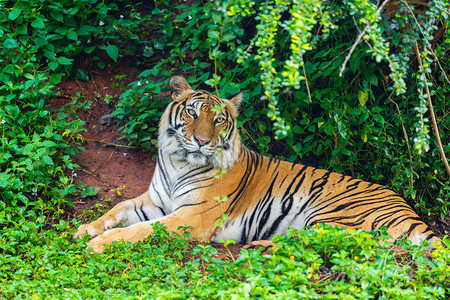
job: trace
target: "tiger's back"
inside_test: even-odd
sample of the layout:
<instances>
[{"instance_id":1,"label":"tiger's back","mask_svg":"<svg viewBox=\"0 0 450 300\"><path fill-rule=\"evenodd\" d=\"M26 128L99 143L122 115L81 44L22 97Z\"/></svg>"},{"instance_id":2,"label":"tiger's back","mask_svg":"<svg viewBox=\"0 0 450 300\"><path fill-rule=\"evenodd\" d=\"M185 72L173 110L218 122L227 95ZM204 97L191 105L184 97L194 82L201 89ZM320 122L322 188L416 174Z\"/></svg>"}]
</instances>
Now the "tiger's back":
<instances>
[{"instance_id":1,"label":"tiger's back","mask_svg":"<svg viewBox=\"0 0 450 300\"><path fill-rule=\"evenodd\" d=\"M263 156L247 149L243 148L241 157L236 165L240 170L232 169L233 174L238 173L242 174L242 181L246 183L241 185L234 192L228 195L230 204L226 211L231 217L225 225L226 236L243 243L255 240L268 239L274 234L284 234L289 226L300 229L305 226L320 223L324 223L349 228L361 228L366 231L375 231L386 225L393 241L405 233L408 238L417 244L421 240L434 238L434 234L401 197L392 191L383 186L340 174L298 164L294 164Z\"/></svg>"}]
</instances>

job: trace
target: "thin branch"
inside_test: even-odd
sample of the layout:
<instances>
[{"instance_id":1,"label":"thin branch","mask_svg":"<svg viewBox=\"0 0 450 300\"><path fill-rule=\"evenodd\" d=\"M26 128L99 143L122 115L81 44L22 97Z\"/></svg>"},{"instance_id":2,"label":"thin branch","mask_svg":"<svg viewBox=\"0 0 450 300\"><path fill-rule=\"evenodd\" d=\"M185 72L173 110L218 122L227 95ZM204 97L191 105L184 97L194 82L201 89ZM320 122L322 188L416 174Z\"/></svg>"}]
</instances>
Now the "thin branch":
<instances>
[{"instance_id":1,"label":"thin branch","mask_svg":"<svg viewBox=\"0 0 450 300\"><path fill-rule=\"evenodd\" d=\"M411 175L410 178L410 187L413 187L413 160L411 151L409 143L409 138L405 127L404 124L400 109L399 108L398 104L394 101L391 98L394 93L395 90L394 89L388 97L388 100L395 105L399 116L403 131L404 136L406 141L406 145L407 145L410 162Z\"/></svg>"},{"instance_id":2,"label":"thin branch","mask_svg":"<svg viewBox=\"0 0 450 300\"><path fill-rule=\"evenodd\" d=\"M425 88L427 95L430 113L431 115L433 126L433 131L436 137L440 153L447 171L447 172L450 177L450 167L444 151L442 143L440 137L439 130L437 124L431 99L431 95L426 81L426 77L424 77L425 83ZM423 66L417 42L416 42L414 50L415 50L418 61L421 68L423 68Z\"/></svg>"},{"instance_id":3,"label":"thin branch","mask_svg":"<svg viewBox=\"0 0 450 300\"><path fill-rule=\"evenodd\" d=\"M90 139L84 138L85 141L89 141L96 142L110 146L117 147L128 148L133 149L137 149L140 147L125 145L123 145L115 143L103 141L104 140Z\"/></svg>"},{"instance_id":4,"label":"thin branch","mask_svg":"<svg viewBox=\"0 0 450 300\"><path fill-rule=\"evenodd\" d=\"M450 81L447 76L443 68L440 63L440 62L438 58L432 49L431 45L425 35L420 25L411 8L408 4L406 0L405 3L413 17L414 20L419 29L422 34L430 52L431 52L440 68L442 73L448 84L450 84Z\"/></svg>"},{"instance_id":5,"label":"thin branch","mask_svg":"<svg viewBox=\"0 0 450 300\"><path fill-rule=\"evenodd\" d=\"M350 50L350 51L346 57L344 62L340 70L339 76L342 77L347 63L350 58L356 47L361 41L361 40L365 34L370 25L371 24L367 24L365 28L363 30L358 36L356 41L355 42L352 46ZM380 12L387 2L391 0L385 0L377 10L379 12Z\"/></svg>"},{"instance_id":6,"label":"thin branch","mask_svg":"<svg viewBox=\"0 0 450 300\"><path fill-rule=\"evenodd\" d=\"M96 172L102 168L107 164L108 164L115 152L116 148L114 148L106 162L103 163L88 175L92 175L96 173Z\"/></svg>"},{"instance_id":7,"label":"thin branch","mask_svg":"<svg viewBox=\"0 0 450 300\"><path fill-rule=\"evenodd\" d=\"M340 57L346 52L350 49L349 47L347 48L339 53L339 54L334 56L324 67L321 67L323 68L316 73L321 73L331 65L334 61Z\"/></svg>"},{"instance_id":8,"label":"thin branch","mask_svg":"<svg viewBox=\"0 0 450 300\"><path fill-rule=\"evenodd\" d=\"M301 57L303 71L306 84L308 95L310 103L312 103L312 99L309 86L308 83L307 76L304 63L303 57L301 53L300 54L300 59Z\"/></svg>"}]
</instances>

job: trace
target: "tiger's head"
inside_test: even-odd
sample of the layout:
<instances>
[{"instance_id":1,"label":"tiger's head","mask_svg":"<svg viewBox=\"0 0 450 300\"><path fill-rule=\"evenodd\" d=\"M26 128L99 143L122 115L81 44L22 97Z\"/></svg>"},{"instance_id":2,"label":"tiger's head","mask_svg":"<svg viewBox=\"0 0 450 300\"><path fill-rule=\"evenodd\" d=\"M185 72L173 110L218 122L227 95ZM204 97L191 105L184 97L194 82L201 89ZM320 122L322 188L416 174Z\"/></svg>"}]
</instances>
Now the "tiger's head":
<instances>
[{"instance_id":1,"label":"tiger's head","mask_svg":"<svg viewBox=\"0 0 450 300\"><path fill-rule=\"evenodd\" d=\"M169 84L172 94L173 101L169 104L162 117L159 129L158 145L160 150L174 159L182 162L186 162L194 166L231 167L239 156L241 144L239 135L237 131L236 118L243 94L242 92L229 100L221 98L209 92L201 90L193 90L184 77L180 76L173 76Z\"/></svg>"}]
</instances>

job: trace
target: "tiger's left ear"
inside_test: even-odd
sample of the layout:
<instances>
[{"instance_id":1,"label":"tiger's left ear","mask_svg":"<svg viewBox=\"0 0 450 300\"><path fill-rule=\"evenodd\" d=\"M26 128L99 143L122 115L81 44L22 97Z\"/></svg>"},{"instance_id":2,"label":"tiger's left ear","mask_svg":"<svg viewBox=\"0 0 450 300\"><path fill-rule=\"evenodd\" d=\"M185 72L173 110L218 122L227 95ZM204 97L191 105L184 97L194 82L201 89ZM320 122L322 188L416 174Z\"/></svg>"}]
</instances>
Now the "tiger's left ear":
<instances>
[{"instance_id":1,"label":"tiger's left ear","mask_svg":"<svg viewBox=\"0 0 450 300\"><path fill-rule=\"evenodd\" d=\"M244 93L242 90L240 93L236 95L232 98L229 101L233 104L236 109L236 111L238 111L240 107L241 103L243 99L243 95Z\"/></svg>"},{"instance_id":2,"label":"tiger's left ear","mask_svg":"<svg viewBox=\"0 0 450 300\"><path fill-rule=\"evenodd\" d=\"M189 84L186 79L182 76L177 75L172 77L169 83L169 87L172 93L172 99L175 100L185 91L192 90L191 86Z\"/></svg>"}]
</instances>

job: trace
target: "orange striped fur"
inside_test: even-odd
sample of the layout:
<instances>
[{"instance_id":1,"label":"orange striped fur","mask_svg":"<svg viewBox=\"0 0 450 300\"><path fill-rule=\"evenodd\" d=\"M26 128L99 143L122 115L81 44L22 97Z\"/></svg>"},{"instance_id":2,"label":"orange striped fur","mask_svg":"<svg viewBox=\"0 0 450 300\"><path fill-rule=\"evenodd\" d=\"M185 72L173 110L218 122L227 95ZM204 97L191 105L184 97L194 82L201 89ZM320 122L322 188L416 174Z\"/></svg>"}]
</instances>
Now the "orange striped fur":
<instances>
[{"instance_id":1,"label":"orange striped fur","mask_svg":"<svg viewBox=\"0 0 450 300\"><path fill-rule=\"evenodd\" d=\"M236 123L237 114L242 97L242 93L229 100L220 98L206 91L193 90L182 76L174 76L170 82L173 100L162 116L158 140L159 148L157 166L148 191L139 197L120 203L99 219L89 224L82 225L74 236L79 238L85 233L96 237L87 244L97 252L102 252L105 245L121 239L132 242L141 241L152 233L152 224L158 221L168 227L169 231L177 231L180 226L192 226L192 235L214 241L224 238L215 223L224 213L230 217L224 224L225 237L243 243L270 238L275 234L284 234L289 227L301 228L321 222L349 228L361 228L367 231L377 230L385 225L393 241L404 234L416 245L422 240L436 240L435 234L419 218L400 196L382 186L332 172L263 156L246 148L241 142ZM223 166L228 170L220 178L216 176ZM228 201L220 202L215 200L215 196L228 197ZM125 228L113 228L120 224Z\"/></svg>"}]
</instances>

